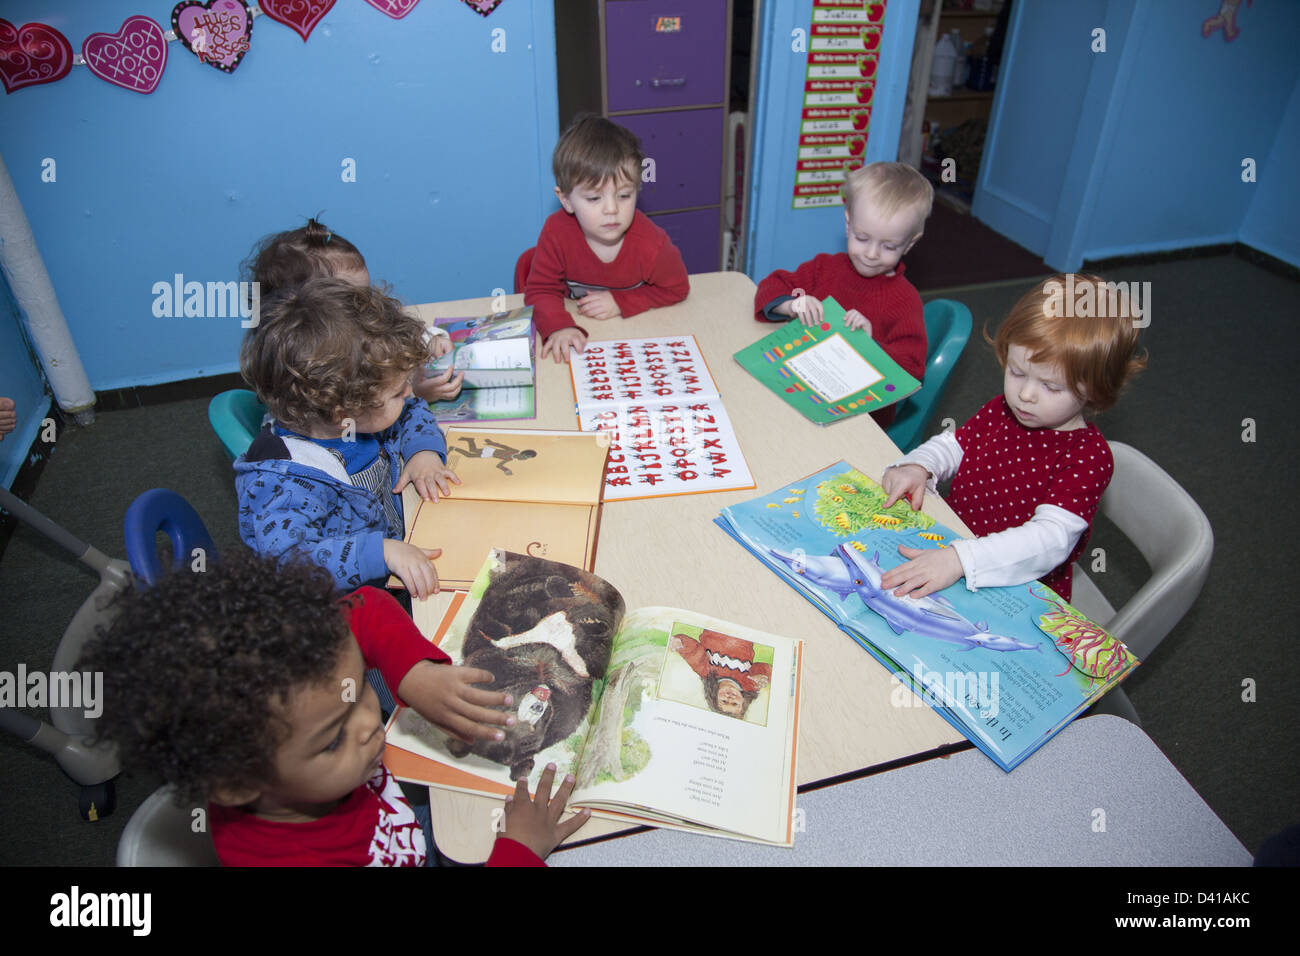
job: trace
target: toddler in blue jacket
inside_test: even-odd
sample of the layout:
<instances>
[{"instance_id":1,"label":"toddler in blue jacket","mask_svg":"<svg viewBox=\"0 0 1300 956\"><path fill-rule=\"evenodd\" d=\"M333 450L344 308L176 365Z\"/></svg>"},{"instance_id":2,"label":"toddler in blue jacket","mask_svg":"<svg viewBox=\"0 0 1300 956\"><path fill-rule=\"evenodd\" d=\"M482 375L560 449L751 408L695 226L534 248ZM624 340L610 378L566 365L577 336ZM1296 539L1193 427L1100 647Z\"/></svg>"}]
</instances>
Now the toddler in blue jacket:
<instances>
[{"instance_id":1,"label":"toddler in blue jacket","mask_svg":"<svg viewBox=\"0 0 1300 956\"><path fill-rule=\"evenodd\" d=\"M261 321L242 345L241 371L273 418L235 464L241 538L257 553L277 557L299 551L332 573L339 586L351 589L395 575L421 600L439 589L433 560L441 551L420 549L405 542L401 492L410 483L428 501L460 481L446 466L445 440L427 404L412 397L411 378L429 359L423 324L404 314L399 303L378 290L331 278L317 278L262 302Z\"/></svg>"}]
</instances>

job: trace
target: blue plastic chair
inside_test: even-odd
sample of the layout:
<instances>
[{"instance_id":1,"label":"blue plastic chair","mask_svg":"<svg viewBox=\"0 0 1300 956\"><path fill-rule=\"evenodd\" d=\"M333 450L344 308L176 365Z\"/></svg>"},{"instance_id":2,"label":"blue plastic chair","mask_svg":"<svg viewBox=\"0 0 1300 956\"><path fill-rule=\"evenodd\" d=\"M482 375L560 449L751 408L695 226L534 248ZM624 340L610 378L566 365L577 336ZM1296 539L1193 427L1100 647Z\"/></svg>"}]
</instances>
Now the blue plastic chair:
<instances>
[{"instance_id":1,"label":"blue plastic chair","mask_svg":"<svg viewBox=\"0 0 1300 956\"><path fill-rule=\"evenodd\" d=\"M888 437L906 454L921 442L923 431L946 385L947 379L960 356L970 336L972 325L972 314L965 305L954 300L938 299L927 303L923 309L928 341L928 353L922 389L900 403L897 417L887 430Z\"/></svg>"},{"instance_id":2,"label":"blue plastic chair","mask_svg":"<svg viewBox=\"0 0 1300 956\"><path fill-rule=\"evenodd\" d=\"M208 412L209 421L232 461L245 452L260 430L266 408L257 399L255 393L242 389L235 389L218 394L210 401Z\"/></svg>"},{"instance_id":3,"label":"blue plastic chair","mask_svg":"<svg viewBox=\"0 0 1300 956\"><path fill-rule=\"evenodd\" d=\"M201 549L204 563L217 561L217 549L201 518L183 497L167 489L153 489L138 496L129 507L124 518L124 529L127 558L133 574L151 588L168 573L191 567L196 558L195 549ZM157 535L160 530L171 540L172 558L170 570L165 567L158 553Z\"/></svg>"}]
</instances>

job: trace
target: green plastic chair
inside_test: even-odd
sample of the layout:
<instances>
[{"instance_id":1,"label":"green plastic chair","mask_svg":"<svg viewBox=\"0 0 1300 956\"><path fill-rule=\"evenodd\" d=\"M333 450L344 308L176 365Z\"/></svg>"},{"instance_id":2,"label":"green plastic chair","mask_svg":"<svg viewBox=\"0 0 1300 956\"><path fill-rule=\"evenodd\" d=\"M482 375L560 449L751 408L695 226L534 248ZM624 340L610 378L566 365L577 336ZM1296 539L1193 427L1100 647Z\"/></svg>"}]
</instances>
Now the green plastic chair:
<instances>
[{"instance_id":1,"label":"green plastic chair","mask_svg":"<svg viewBox=\"0 0 1300 956\"><path fill-rule=\"evenodd\" d=\"M887 430L888 436L905 454L921 443L924 428L945 388L947 379L969 339L972 327L972 318L969 308L956 300L938 299L927 303L923 309L928 342L928 352L923 384L921 389L900 403L897 417Z\"/></svg>"},{"instance_id":2,"label":"green plastic chair","mask_svg":"<svg viewBox=\"0 0 1300 956\"><path fill-rule=\"evenodd\" d=\"M208 412L209 421L232 461L247 450L260 430L266 408L257 399L255 393L242 389L235 389L218 394L210 401Z\"/></svg>"}]
</instances>

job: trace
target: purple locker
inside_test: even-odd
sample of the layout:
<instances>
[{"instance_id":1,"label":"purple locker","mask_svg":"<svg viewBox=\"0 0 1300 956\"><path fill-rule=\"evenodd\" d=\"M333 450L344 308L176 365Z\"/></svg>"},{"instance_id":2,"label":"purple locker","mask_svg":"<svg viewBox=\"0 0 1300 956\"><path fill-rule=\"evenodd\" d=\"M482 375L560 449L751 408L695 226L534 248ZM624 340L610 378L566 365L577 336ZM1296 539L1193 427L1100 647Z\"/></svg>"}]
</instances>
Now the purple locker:
<instances>
[{"instance_id":1,"label":"purple locker","mask_svg":"<svg viewBox=\"0 0 1300 956\"><path fill-rule=\"evenodd\" d=\"M651 221L662 227L681 253L688 273L716 272L720 270L720 240L721 214L718 208L708 209L654 216Z\"/></svg>"},{"instance_id":2,"label":"purple locker","mask_svg":"<svg viewBox=\"0 0 1300 956\"><path fill-rule=\"evenodd\" d=\"M721 108L619 116L614 119L640 137L646 158L653 160L654 181L644 181L650 169L645 167L638 206L646 213L670 209L680 209L717 204L721 201L722 150L725 133L725 117Z\"/></svg>"},{"instance_id":3,"label":"purple locker","mask_svg":"<svg viewBox=\"0 0 1300 956\"><path fill-rule=\"evenodd\" d=\"M721 53L728 35L727 0L610 0L604 6L605 20L607 107L610 112L657 109L726 102L726 59Z\"/></svg>"}]
</instances>

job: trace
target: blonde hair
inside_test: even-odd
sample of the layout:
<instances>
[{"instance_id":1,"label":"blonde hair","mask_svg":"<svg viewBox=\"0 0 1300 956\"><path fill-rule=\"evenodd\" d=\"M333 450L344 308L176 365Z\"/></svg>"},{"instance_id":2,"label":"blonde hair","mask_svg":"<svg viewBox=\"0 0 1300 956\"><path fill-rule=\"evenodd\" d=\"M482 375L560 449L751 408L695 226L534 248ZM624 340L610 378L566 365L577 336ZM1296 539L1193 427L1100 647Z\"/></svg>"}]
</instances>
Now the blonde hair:
<instances>
[{"instance_id":1,"label":"blonde hair","mask_svg":"<svg viewBox=\"0 0 1300 956\"><path fill-rule=\"evenodd\" d=\"M883 219L891 219L902 210L914 209L916 214L914 234L921 232L923 224L930 214L933 201L933 187L925 177L908 164L897 162L876 162L861 167L848 174L841 188L841 194L846 207L851 207L859 197L866 199Z\"/></svg>"},{"instance_id":2,"label":"blonde hair","mask_svg":"<svg viewBox=\"0 0 1300 956\"><path fill-rule=\"evenodd\" d=\"M1123 288L1090 274L1058 274L1033 287L1013 307L993 337L985 327L984 337L995 348L1000 364L1005 368L1011 345L1025 347L1031 362L1055 365L1060 368L1068 386L1091 413L1103 411L1114 405L1131 376L1145 368L1149 359L1145 348L1139 354L1136 315ZM1073 302L1062 297L1063 290L1070 289L1092 296L1096 307L1085 310L1090 315L1074 315Z\"/></svg>"}]
</instances>

